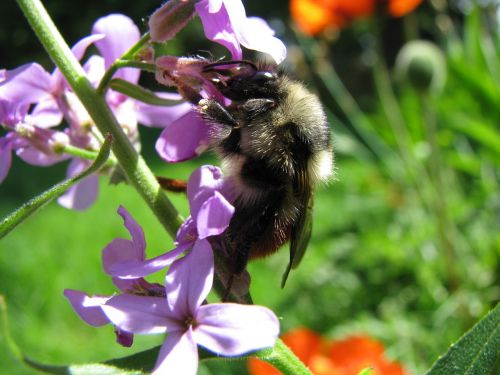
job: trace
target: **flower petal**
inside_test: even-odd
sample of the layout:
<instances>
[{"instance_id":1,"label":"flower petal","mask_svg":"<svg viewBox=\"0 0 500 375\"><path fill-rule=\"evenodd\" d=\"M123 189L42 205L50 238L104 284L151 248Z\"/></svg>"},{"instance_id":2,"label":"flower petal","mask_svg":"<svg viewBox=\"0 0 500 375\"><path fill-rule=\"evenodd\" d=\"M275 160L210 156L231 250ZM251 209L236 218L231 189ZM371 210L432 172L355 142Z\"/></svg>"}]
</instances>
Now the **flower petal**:
<instances>
[{"instance_id":1,"label":"flower petal","mask_svg":"<svg viewBox=\"0 0 500 375\"><path fill-rule=\"evenodd\" d=\"M28 111L30 105L27 103L23 104L9 101L0 98L0 123L8 127L13 127L17 124L23 121Z\"/></svg>"},{"instance_id":2,"label":"flower petal","mask_svg":"<svg viewBox=\"0 0 500 375\"><path fill-rule=\"evenodd\" d=\"M168 267L174 262L177 257L189 248L192 244L186 244L177 247L166 253L151 259L144 261L136 261L132 259L113 264L109 269L108 273L116 277L127 279L132 279L146 276Z\"/></svg>"},{"instance_id":3,"label":"flower petal","mask_svg":"<svg viewBox=\"0 0 500 375\"><path fill-rule=\"evenodd\" d=\"M103 249L102 256L102 260L103 268L106 273L110 275L114 275L114 269L118 266L131 261L141 261L145 258L137 259L137 252L133 242L122 238L116 238Z\"/></svg>"},{"instance_id":4,"label":"flower petal","mask_svg":"<svg viewBox=\"0 0 500 375\"><path fill-rule=\"evenodd\" d=\"M281 40L274 36L274 32L263 19L256 17L249 17L245 21L238 30L238 38L240 43L246 48L259 51L271 55L277 64L281 63L286 58L287 48Z\"/></svg>"},{"instance_id":5,"label":"flower petal","mask_svg":"<svg viewBox=\"0 0 500 375\"><path fill-rule=\"evenodd\" d=\"M196 375L198 366L198 353L196 344L193 339L191 328L190 328L185 332L171 332L162 346L154 369L152 375L169 374Z\"/></svg>"},{"instance_id":6,"label":"flower petal","mask_svg":"<svg viewBox=\"0 0 500 375\"><path fill-rule=\"evenodd\" d=\"M176 234L176 238L175 245L188 244L194 244L198 237L196 226L196 224L190 215L188 217L179 228Z\"/></svg>"},{"instance_id":7,"label":"flower petal","mask_svg":"<svg viewBox=\"0 0 500 375\"><path fill-rule=\"evenodd\" d=\"M77 60L81 60L85 53L88 47L96 41L102 39L106 36L98 33L93 35L87 36L79 40L71 49L73 54ZM54 89L53 93L58 95L62 94L64 89L71 89L61 72L57 67L52 74ZM89 60L93 58L95 56L91 56ZM90 82L94 82L92 78Z\"/></svg>"},{"instance_id":8,"label":"flower petal","mask_svg":"<svg viewBox=\"0 0 500 375\"><path fill-rule=\"evenodd\" d=\"M104 59L100 56L94 55L90 56L83 66L85 72L87 77L94 87L98 87L97 86L105 73L105 66Z\"/></svg>"},{"instance_id":9,"label":"flower petal","mask_svg":"<svg viewBox=\"0 0 500 375\"><path fill-rule=\"evenodd\" d=\"M113 14L99 19L94 23L92 30L92 34L104 34L106 38L96 41L96 45L105 60L105 65L106 69L117 59L121 57L124 53L138 41L140 37L140 33L138 28L129 17L119 14ZM128 68L118 70L114 77L119 77L134 83L138 82L140 70Z\"/></svg>"},{"instance_id":10,"label":"flower petal","mask_svg":"<svg viewBox=\"0 0 500 375\"><path fill-rule=\"evenodd\" d=\"M71 304L75 311L80 317L83 320L88 324L96 327L108 324L109 320L100 307L107 302L111 297L101 296L96 296L90 297L83 292L69 289L65 289L64 294L65 296Z\"/></svg>"},{"instance_id":11,"label":"flower petal","mask_svg":"<svg viewBox=\"0 0 500 375\"><path fill-rule=\"evenodd\" d=\"M38 102L29 116L30 122L31 123L38 127L47 128L59 125L63 119L63 114L59 107L58 103L52 95L43 98Z\"/></svg>"},{"instance_id":12,"label":"flower petal","mask_svg":"<svg viewBox=\"0 0 500 375\"><path fill-rule=\"evenodd\" d=\"M206 200L211 197L214 193L222 188L224 183L223 174L220 168L210 165L205 165L193 171L189 178L186 191L190 206L190 210L192 217L196 218L201 207Z\"/></svg>"},{"instance_id":13,"label":"flower petal","mask_svg":"<svg viewBox=\"0 0 500 375\"><path fill-rule=\"evenodd\" d=\"M0 98L19 104L34 103L51 91L53 82L51 76L43 67L36 63L29 63L12 70L5 71L5 78L0 84Z\"/></svg>"},{"instance_id":14,"label":"flower petal","mask_svg":"<svg viewBox=\"0 0 500 375\"><path fill-rule=\"evenodd\" d=\"M192 110L192 105L186 102L170 106L161 106L148 104L139 101L135 101L136 113L137 119L140 124L150 127L156 127L163 128L169 125ZM167 99L177 100L181 97L177 94L163 93L155 93L160 97Z\"/></svg>"},{"instance_id":15,"label":"flower petal","mask_svg":"<svg viewBox=\"0 0 500 375\"><path fill-rule=\"evenodd\" d=\"M178 331L181 327L177 322L169 318L169 311L164 298L158 297L149 297L126 294L122 294L111 297L102 307L105 314L114 325L127 332L149 334L171 332Z\"/></svg>"},{"instance_id":16,"label":"flower petal","mask_svg":"<svg viewBox=\"0 0 500 375\"><path fill-rule=\"evenodd\" d=\"M136 251L136 257L133 259L140 260L145 260L145 255L146 243L144 233L142 228L133 218L123 206L119 206L117 213L122 217L124 221L124 225L130 233L134 247Z\"/></svg>"},{"instance_id":17,"label":"flower petal","mask_svg":"<svg viewBox=\"0 0 500 375\"><path fill-rule=\"evenodd\" d=\"M93 173L71 187L65 194L58 198L58 203L65 208L79 210L84 210L90 207L96 200L98 193L99 180L97 173ZM69 164L67 176L70 177L74 176L81 172L88 167L89 163L88 161L84 161L77 159L73 159Z\"/></svg>"},{"instance_id":18,"label":"flower petal","mask_svg":"<svg viewBox=\"0 0 500 375\"><path fill-rule=\"evenodd\" d=\"M203 239L207 237L217 235L223 233L228 226L235 210L234 206L226 200L224 196L216 190L211 198L206 200L201 206L196 219L197 229L199 238Z\"/></svg>"},{"instance_id":19,"label":"flower petal","mask_svg":"<svg viewBox=\"0 0 500 375\"><path fill-rule=\"evenodd\" d=\"M60 155L53 153L48 153L41 150L28 143L16 148L16 155L24 161L29 164L39 166L50 166L54 164L63 161L69 157L66 155Z\"/></svg>"},{"instance_id":20,"label":"flower petal","mask_svg":"<svg viewBox=\"0 0 500 375\"><path fill-rule=\"evenodd\" d=\"M198 240L189 254L173 263L167 273L165 290L168 306L174 315L181 319L194 315L198 308L205 299L210 291L213 281L214 266L213 253L210 245L207 240Z\"/></svg>"},{"instance_id":21,"label":"flower petal","mask_svg":"<svg viewBox=\"0 0 500 375\"><path fill-rule=\"evenodd\" d=\"M0 183L2 183L6 177L10 169L12 160L12 140L7 136L0 138Z\"/></svg>"},{"instance_id":22,"label":"flower petal","mask_svg":"<svg viewBox=\"0 0 500 375\"><path fill-rule=\"evenodd\" d=\"M164 129L161 134L156 143L156 149L161 158L168 162L178 162L190 159L201 154L208 146L209 141L208 126L195 111L190 111L179 118Z\"/></svg>"},{"instance_id":23,"label":"flower petal","mask_svg":"<svg viewBox=\"0 0 500 375\"><path fill-rule=\"evenodd\" d=\"M218 7L210 7L211 2L207 0L202 0L195 5L195 8L201 20L204 30L205 35L208 39L220 44L227 48L231 53L233 61L242 59L243 55L241 48L234 29L234 25L226 9L226 3L223 4L215 13L214 11Z\"/></svg>"},{"instance_id":24,"label":"flower petal","mask_svg":"<svg viewBox=\"0 0 500 375\"><path fill-rule=\"evenodd\" d=\"M218 354L230 356L239 355L252 351L260 349L274 346L279 333L279 321L275 314L270 310L262 306L250 305L243 305L231 303L221 303L217 304L210 304L201 306L198 310L195 319L198 324L193 333L196 343Z\"/></svg>"},{"instance_id":25,"label":"flower petal","mask_svg":"<svg viewBox=\"0 0 500 375\"><path fill-rule=\"evenodd\" d=\"M76 42L74 46L70 49L78 61L80 61L84 55L88 47L93 44L97 41L104 39L106 36L103 34L94 33L94 34L85 37Z\"/></svg>"}]
</instances>

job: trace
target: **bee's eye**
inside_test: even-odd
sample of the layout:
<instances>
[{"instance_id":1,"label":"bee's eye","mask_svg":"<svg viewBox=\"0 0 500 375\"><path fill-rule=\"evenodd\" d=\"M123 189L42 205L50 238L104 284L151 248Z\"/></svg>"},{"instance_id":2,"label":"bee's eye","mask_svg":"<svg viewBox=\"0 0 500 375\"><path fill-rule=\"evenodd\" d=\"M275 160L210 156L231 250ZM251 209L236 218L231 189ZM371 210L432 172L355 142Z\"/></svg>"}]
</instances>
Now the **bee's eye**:
<instances>
[{"instance_id":1,"label":"bee's eye","mask_svg":"<svg viewBox=\"0 0 500 375\"><path fill-rule=\"evenodd\" d=\"M258 71L253 75L252 80L257 81L267 81L276 79L276 74L268 71Z\"/></svg>"}]
</instances>

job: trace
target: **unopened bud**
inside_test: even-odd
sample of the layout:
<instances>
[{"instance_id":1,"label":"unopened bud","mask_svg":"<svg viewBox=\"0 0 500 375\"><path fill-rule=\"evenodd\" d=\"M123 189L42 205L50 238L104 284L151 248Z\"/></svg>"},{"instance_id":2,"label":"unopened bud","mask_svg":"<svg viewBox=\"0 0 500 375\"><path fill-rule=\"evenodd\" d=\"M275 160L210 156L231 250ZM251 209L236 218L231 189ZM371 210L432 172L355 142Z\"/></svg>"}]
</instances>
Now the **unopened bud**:
<instances>
[{"instance_id":1,"label":"unopened bud","mask_svg":"<svg viewBox=\"0 0 500 375\"><path fill-rule=\"evenodd\" d=\"M195 10L194 8L195 2L194 0L170 0L165 3L150 16L149 24L151 40L155 42L164 42L174 37L176 33L180 31L189 21L193 17Z\"/></svg>"},{"instance_id":2,"label":"unopened bud","mask_svg":"<svg viewBox=\"0 0 500 375\"><path fill-rule=\"evenodd\" d=\"M396 75L400 80L408 82L419 91L436 93L441 91L444 86L446 79L446 64L444 55L440 49L434 44L428 41L420 40L411 41L404 45L397 56L395 65Z\"/></svg>"}]
</instances>

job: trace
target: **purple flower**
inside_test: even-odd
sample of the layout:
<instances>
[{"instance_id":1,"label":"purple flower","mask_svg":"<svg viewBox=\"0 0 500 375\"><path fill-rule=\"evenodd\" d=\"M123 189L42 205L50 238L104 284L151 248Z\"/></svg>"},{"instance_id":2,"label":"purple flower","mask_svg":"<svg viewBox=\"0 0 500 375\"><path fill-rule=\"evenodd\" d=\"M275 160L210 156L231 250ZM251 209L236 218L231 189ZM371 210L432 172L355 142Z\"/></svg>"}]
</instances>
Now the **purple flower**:
<instances>
[{"instance_id":1,"label":"purple flower","mask_svg":"<svg viewBox=\"0 0 500 375\"><path fill-rule=\"evenodd\" d=\"M241 0L201 0L194 6L202 22L207 38L224 46L230 51L234 60L241 60L243 56L242 54L241 45L249 49L260 51L271 55L278 65L286 58L286 47L278 38L274 37L274 32L265 21L260 18L254 17L248 18Z\"/></svg>"},{"instance_id":2,"label":"purple flower","mask_svg":"<svg viewBox=\"0 0 500 375\"><path fill-rule=\"evenodd\" d=\"M155 367L154 374L164 373L196 374L198 363L197 344L219 355L228 356L236 356L252 351L273 346L279 333L279 323L277 317L269 309L259 306L228 303L202 304L211 289L213 280L213 255L208 241L205 239L197 241L190 253L172 264L167 275L165 284L166 298L131 295L119 295L108 299L102 307L104 313L114 325L125 332L148 334L165 333L169 334L160 351Z\"/></svg>"},{"instance_id":3,"label":"purple flower","mask_svg":"<svg viewBox=\"0 0 500 375\"><path fill-rule=\"evenodd\" d=\"M167 162L179 162L191 159L201 154L208 148L210 140L209 137L209 130L206 122L201 118L197 112L193 111L189 111L184 115L164 128L157 141L155 147L160 157Z\"/></svg>"},{"instance_id":4,"label":"purple flower","mask_svg":"<svg viewBox=\"0 0 500 375\"><path fill-rule=\"evenodd\" d=\"M114 240L103 249L102 260L104 270L110 275L115 268L120 269L125 265L133 265L135 262L144 261L146 244L144 234L141 228L124 207L120 206L118 210L119 215L123 218L124 224L131 236L132 240L128 240L120 238ZM111 323L103 312L101 307L111 296L89 296L84 292L68 289L66 289L64 294L71 304L77 314L88 324L97 327ZM121 279L113 276L112 280L115 285L122 292L126 294L153 295L164 295L164 287L160 285L149 283L144 278L128 279ZM117 329L115 331L118 343L124 346L132 345L133 335Z\"/></svg>"},{"instance_id":5,"label":"purple flower","mask_svg":"<svg viewBox=\"0 0 500 375\"><path fill-rule=\"evenodd\" d=\"M219 168L207 165L199 168L193 172L188 181L187 192L191 214L181 226L176 237L176 248L155 258L145 260L143 236L142 230L136 223L132 225L130 219L124 221L133 238L132 242L120 239L114 240L104 251L105 263L112 263L112 266L104 266L105 272L119 279L137 279L165 268L171 264L180 255L196 245L197 241L221 234L228 226L235 209L225 196L231 197L231 188L223 178L222 173ZM107 253L112 261L106 261L108 257Z\"/></svg>"},{"instance_id":6,"label":"purple flower","mask_svg":"<svg viewBox=\"0 0 500 375\"><path fill-rule=\"evenodd\" d=\"M274 32L263 19L255 17L247 17L241 0L200 0L195 5L195 9L201 19L206 37L211 40L224 46L230 51L234 60L241 60L243 56L241 46L269 54L278 64L286 58L286 47L278 38L274 37ZM152 41L165 41L171 38L188 22L192 15L192 1L168 1L151 16L149 24Z\"/></svg>"}]
</instances>

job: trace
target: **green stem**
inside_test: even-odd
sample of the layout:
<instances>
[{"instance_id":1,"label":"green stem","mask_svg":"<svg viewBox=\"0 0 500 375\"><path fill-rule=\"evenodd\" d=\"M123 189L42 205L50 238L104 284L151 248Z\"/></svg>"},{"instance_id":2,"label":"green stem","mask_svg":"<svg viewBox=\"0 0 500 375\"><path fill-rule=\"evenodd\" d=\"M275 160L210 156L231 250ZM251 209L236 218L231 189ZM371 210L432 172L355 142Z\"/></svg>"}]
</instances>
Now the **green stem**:
<instances>
[{"instance_id":1,"label":"green stem","mask_svg":"<svg viewBox=\"0 0 500 375\"><path fill-rule=\"evenodd\" d=\"M459 286L459 281L456 268L456 252L454 244L456 243L454 235L454 226L449 217L446 186L445 188L443 174L441 158L441 152L438 140L438 132L435 114L432 108L428 94L422 94L420 97L424 110L424 116L427 127L427 139L431 148L430 163L430 175L434 193L433 208L437 219L439 239L442 247L445 261L447 284L448 289L451 291L457 290Z\"/></svg>"},{"instance_id":2,"label":"green stem","mask_svg":"<svg viewBox=\"0 0 500 375\"><path fill-rule=\"evenodd\" d=\"M380 30L380 21L373 25L373 33L377 36L375 44L376 61L373 67L373 77L378 98L381 106L394 137L399 156L404 166L403 171L406 175L411 185L412 194L417 196L424 206L431 207L421 188L422 182L429 183L430 178L425 168L417 161L413 155L411 138L406 125L405 120L391 82L390 74L384 56L382 43L383 39ZM385 16L380 15L381 19Z\"/></svg>"},{"instance_id":3,"label":"green stem","mask_svg":"<svg viewBox=\"0 0 500 375\"><path fill-rule=\"evenodd\" d=\"M74 146L70 145L66 145L58 152L71 155L80 158L90 160L95 160L100 152L87 150ZM111 154L108 160L104 166L111 166L117 164L117 160Z\"/></svg>"},{"instance_id":4,"label":"green stem","mask_svg":"<svg viewBox=\"0 0 500 375\"><path fill-rule=\"evenodd\" d=\"M112 140L111 136L108 136L97 156L92 164L85 170L79 174L55 185L24 204L0 221L0 239L6 235L38 210L51 201L65 193L69 188L91 174L101 169L105 164L110 154L110 145Z\"/></svg>"},{"instance_id":5,"label":"green stem","mask_svg":"<svg viewBox=\"0 0 500 375\"><path fill-rule=\"evenodd\" d=\"M112 149L114 154L125 172L130 183L135 187L168 232L173 238L183 219L162 190L155 177L142 158L134 149L131 143L125 134L102 96L97 93L87 78L83 69L74 56L55 26L52 20L39 0L16 0L37 36L76 94L89 113L101 133L111 133L113 137ZM140 48L139 43L128 52L134 53ZM143 45L147 39L145 35L141 40Z\"/></svg>"},{"instance_id":6,"label":"green stem","mask_svg":"<svg viewBox=\"0 0 500 375\"><path fill-rule=\"evenodd\" d=\"M275 346L271 349L262 350L253 355L258 358L269 363L286 375L312 375L311 371L304 365L281 339L277 339Z\"/></svg>"},{"instance_id":7,"label":"green stem","mask_svg":"<svg viewBox=\"0 0 500 375\"><path fill-rule=\"evenodd\" d=\"M134 67L142 69L145 64L138 61L133 60L136 54L149 42L150 38L149 32L142 36L140 40L135 44L110 66L106 72L101 80L97 89L97 93L102 94L105 92L113 76L117 70L123 67Z\"/></svg>"}]
</instances>

